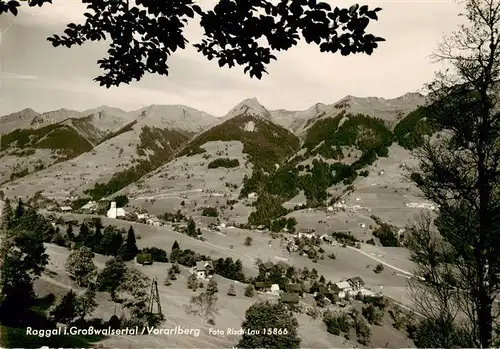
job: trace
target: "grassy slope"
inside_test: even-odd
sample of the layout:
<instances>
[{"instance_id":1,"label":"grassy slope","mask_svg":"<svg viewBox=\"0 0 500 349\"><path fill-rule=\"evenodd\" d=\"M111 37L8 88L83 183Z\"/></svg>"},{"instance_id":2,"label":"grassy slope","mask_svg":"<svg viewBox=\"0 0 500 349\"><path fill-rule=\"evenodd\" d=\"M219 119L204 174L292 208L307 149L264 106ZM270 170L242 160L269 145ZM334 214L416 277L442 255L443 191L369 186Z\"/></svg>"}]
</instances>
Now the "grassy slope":
<instances>
[{"instance_id":1,"label":"grassy slope","mask_svg":"<svg viewBox=\"0 0 500 349\"><path fill-rule=\"evenodd\" d=\"M271 172L275 170L275 164L282 164L299 149L299 139L284 128L268 121L244 114L230 119L223 123L212 128L198 136L185 148L179 153L179 156L194 154L200 152L199 147L207 142L218 141L241 141L244 147L243 152L249 155L249 158L255 169L260 169L264 171ZM246 131L242 128L246 123L252 121L255 123L255 131Z\"/></svg>"},{"instance_id":2,"label":"grassy slope","mask_svg":"<svg viewBox=\"0 0 500 349\"><path fill-rule=\"evenodd\" d=\"M74 129L68 126L59 124L55 124L36 129L18 129L1 137L1 149L11 148L26 149L31 148L50 149L58 151L61 155L61 160L66 160L77 156L92 149L92 144Z\"/></svg>"},{"instance_id":3,"label":"grassy slope","mask_svg":"<svg viewBox=\"0 0 500 349\"><path fill-rule=\"evenodd\" d=\"M261 194L256 204L257 210L250 217L250 223L269 225L271 221L286 213L281 204L297 195L300 190L304 190L309 206L317 206L323 204L328 197L326 191L331 186L341 182L347 185L351 184L357 176L359 170L374 162L377 156L387 156L387 148L392 144L393 136L382 120L362 115L348 115L341 114L335 117L319 120L309 129L302 147L304 154L293 158L288 164L269 176L260 175L267 178L251 179L247 185L247 189L242 194L255 191ZM342 147L355 147L363 153L352 165L346 165L341 162L343 155ZM300 166L299 162L318 155L322 156L321 160L315 159L311 166ZM331 164L322 160L337 160ZM258 185L264 181L266 185Z\"/></svg>"},{"instance_id":4,"label":"grassy slope","mask_svg":"<svg viewBox=\"0 0 500 349\"><path fill-rule=\"evenodd\" d=\"M111 179L106 183L97 183L94 188L87 190L86 193L96 200L112 194L132 183L136 181L149 172L155 169L172 159L176 151L188 142L192 134L152 127L144 126L141 131L140 138L140 143L137 147L137 154L141 157L134 166L125 170L115 173ZM126 132L131 129L132 124L120 130L118 134Z\"/></svg>"}]
</instances>

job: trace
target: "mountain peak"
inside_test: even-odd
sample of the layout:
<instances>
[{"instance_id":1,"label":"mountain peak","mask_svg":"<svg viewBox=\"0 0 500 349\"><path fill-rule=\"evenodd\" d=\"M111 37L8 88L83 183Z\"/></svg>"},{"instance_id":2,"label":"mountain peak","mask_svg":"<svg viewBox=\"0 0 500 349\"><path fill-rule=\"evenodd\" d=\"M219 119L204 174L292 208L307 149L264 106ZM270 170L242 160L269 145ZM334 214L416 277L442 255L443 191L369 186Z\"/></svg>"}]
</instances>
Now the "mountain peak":
<instances>
[{"instance_id":1,"label":"mountain peak","mask_svg":"<svg viewBox=\"0 0 500 349\"><path fill-rule=\"evenodd\" d=\"M245 114L254 116L266 119L271 121L271 115L269 111L259 102L257 98L253 97L254 98L248 98L239 103L226 115L225 119L228 119L237 116Z\"/></svg>"}]
</instances>

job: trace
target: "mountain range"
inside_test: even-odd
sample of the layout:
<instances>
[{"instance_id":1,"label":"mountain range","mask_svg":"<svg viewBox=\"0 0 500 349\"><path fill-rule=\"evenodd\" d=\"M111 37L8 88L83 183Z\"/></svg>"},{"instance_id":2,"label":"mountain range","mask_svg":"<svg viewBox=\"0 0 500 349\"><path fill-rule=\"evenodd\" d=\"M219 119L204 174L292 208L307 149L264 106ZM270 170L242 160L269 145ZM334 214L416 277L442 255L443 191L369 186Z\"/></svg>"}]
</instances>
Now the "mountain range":
<instances>
[{"instance_id":1,"label":"mountain range","mask_svg":"<svg viewBox=\"0 0 500 349\"><path fill-rule=\"evenodd\" d=\"M382 160L397 158L391 163L410 161L410 150L419 145L425 136L438 131L425 120L424 113L427 97L418 93L409 93L394 99L347 96L332 104L318 103L303 111L268 110L255 98L245 99L220 118L186 106L176 105L153 105L129 112L106 106L83 111L62 109L44 113L28 109L0 117L0 188L9 196L27 197L36 192L63 201L71 197L102 198L124 193L137 202L142 200L153 201L183 201L181 192L214 192L239 200L251 196L257 198L254 203L233 205L234 217L247 219L254 225L268 225L297 206L309 208L332 204L351 187L363 181Z\"/></svg>"}]
</instances>

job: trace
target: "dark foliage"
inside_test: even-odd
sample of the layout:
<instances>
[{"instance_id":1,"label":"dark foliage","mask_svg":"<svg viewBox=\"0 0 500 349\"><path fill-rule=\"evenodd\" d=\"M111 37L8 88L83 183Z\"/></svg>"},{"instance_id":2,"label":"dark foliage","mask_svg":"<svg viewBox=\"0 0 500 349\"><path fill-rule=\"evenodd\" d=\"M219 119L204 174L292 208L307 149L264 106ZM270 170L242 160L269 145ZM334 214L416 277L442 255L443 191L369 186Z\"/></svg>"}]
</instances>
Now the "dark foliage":
<instances>
[{"instance_id":1,"label":"dark foliage","mask_svg":"<svg viewBox=\"0 0 500 349\"><path fill-rule=\"evenodd\" d=\"M384 39L365 32L371 20L377 20L380 7L370 10L368 6L353 5L348 9L333 8L325 2L287 1L273 2L264 0L249 2L226 0L218 2L213 9L204 11L192 1L165 2L136 0L135 5L126 1L102 2L81 0L88 5L84 24L69 23L63 36L58 35L48 38L54 47L81 45L88 41L99 41L107 39L111 41L107 56L97 62L106 73L94 79L102 86L111 87L141 79L145 73L168 75L168 57L178 49L185 49L188 42L182 32L191 18L197 17L204 31L201 43L192 45L209 60L216 59L221 67L243 66L245 72L260 79L270 61L276 59L274 54L297 45L301 37L308 43L315 43L322 52L339 53L345 56L358 53L371 54ZM0 13L7 12L17 15L20 2L1 0ZM29 1L30 6L40 6L48 0ZM266 38L267 43L262 42L261 38Z\"/></svg>"},{"instance_id":2,"label":"dark foliage","mask_svg":"<svg viewBox=\"0 0 500 349\"><path fill-rule=\"evenodd\" d=\"M211 169L215 169L220 167L229 168L234 168L239 166L240 164L238 160L239 159L219 158L212 161L208 164L208 168Z\"/></svg>"},{"instance_id":3,"label":"dark foliage","mask_svg":"<svg viewBox=\"0 0 500 349\"><path fill-rule=\"evenodd\" d=\"M166 251L160 248L154 247L149 247L141 250L141 253L145 253L150 255L153 262L168 262L167 253Z\"/></svg>"},{"instance_id":4,"label":"dark foliage","mask_svg":"<svg viewBox=\"0 0 500 349\"><path fill-rule=\"evenodd\" d=\"M268 301L253 304L246 310L245 319L242 324L245 333L237 345L238 348L295 349L300 347L300 339L297 334L298 322L291 311L282 303L272 303ZM264 332L275 329L280 330L281 334L269 334ZM256 331L253 335L250 331Z\"/></svg>"},{"instance_id":5,"label":"dark foliage","mask_svg":"<svg viewBox=\"0 0 500 349\"><path fill-rule=\"evenodd\" d=\"M218 217L218 213L216 208L212 207L205 207L202 212L202 216L213 217Z\"/></svg>"},{"instance_id":6,"label":"dark foliage","mask_svg":"<svg viewBox=\"0 0 500 349\"><path fill-rule=\"evenodd\" d=\"M226 259L220 258L214 261L213 265L214 267L214 272L217 274L230 279L242 282L245 282L246 278L243 272L242 263L239 259L234 262L232 258L228 257Z\"/></svg>"}]
</instances>

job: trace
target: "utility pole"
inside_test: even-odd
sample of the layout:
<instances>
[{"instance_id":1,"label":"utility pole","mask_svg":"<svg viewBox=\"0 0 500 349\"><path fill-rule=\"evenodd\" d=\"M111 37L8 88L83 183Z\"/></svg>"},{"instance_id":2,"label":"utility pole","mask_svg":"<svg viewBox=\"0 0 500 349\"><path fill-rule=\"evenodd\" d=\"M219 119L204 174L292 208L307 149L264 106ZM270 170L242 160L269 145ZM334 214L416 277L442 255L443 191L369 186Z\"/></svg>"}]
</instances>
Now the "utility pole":
<instances>
[{"instance_id":1,"label":"utility pole","mask_svg":"<svg viewBox=\"0 0 500 349\"><path fill-rule=\"evenodd\" d=\"M156 303L157 309L156 315L157 314L161 316L163 315L162 312L159 293L158 288L157 277L154 277L152 281L149 299L148 313L153 314L154 312L154 306Z\"/></svg>"}]
</instances>

